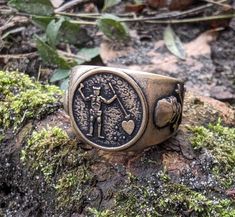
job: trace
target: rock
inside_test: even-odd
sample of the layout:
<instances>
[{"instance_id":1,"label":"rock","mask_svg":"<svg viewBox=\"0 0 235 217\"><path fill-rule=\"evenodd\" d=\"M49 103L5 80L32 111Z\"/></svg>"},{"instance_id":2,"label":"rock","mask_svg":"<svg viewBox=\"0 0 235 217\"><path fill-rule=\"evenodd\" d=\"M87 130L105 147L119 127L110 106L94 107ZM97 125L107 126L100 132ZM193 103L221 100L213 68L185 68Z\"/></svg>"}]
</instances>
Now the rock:
<instances>
[{"instance_id":1,"label":"rock","mask_svg":"<svg viewBox=\"0 0 235 217\"><path fill-rule=\"evenodd\" d=\"M16 212L23 216L72 216L122 216L156 216L160 214L164 216L184 216L189 215L200 216L206 213L217 216L234 216L235 210L230 191L235 184L232 178L235 174L235 160L232 154L235 147L235 110L226 104L210 98L198 96L186 91L182 123L178 133L172 138L160 145L152 147L140 153L129 153L125 152L109 153L87 146L77 139L71 131L69 119L62 108L43 117L27 119L19 133L11 137L1 145L0 166L0 212L7 216L14 216ZM10 146L12 151L8 151ZM16 148L12 148L15 144Z\"/></svg>"}]
</instances>

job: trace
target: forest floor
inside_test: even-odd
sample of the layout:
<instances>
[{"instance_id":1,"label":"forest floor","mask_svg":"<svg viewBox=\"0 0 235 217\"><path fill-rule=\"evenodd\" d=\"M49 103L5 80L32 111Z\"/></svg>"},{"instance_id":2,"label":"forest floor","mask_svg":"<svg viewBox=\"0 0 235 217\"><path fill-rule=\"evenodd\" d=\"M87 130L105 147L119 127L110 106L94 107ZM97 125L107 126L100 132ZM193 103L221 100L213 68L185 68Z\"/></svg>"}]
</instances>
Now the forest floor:
<instances>
[{"instance_id":1,"label":"forest floor","mask_svg":"<svg viewBox=\"0 0 235 217\"><path fill-rule=\"evenodd\" d=\"M84 47L99 47L99 55L86 64L112 66L147 71L159 74L172 76L183 80L187 91L184 112L183 126L176 137L162 145L148 150L137 157L129 157L118 156L111 157L103 153L98 153L88 148L71 148L71 158L76 157L76 162L72 162L64 156L53 161L53 155L66 151L64 147L52 151L45 159L38 158L26 148L29 141L37 142L37 138L31 135L34 130L41 133L39 140L46 144L45 149L51 146L41 137L58 139L63 137L62 141L66 140L65 144L74 144L73 134L69 132L70 123L63 111L59 98L48 98L45 104L49 106L49 111L44 112L35 110L38 116L33 116L22 122L16 132L11 125L6 132L0 146L0 216L85 216L89 215L98 216L129 216L136 216L130 212L137 210L141 217L149 213L153 216L203 216L210 216L223 216L226 210L234 214L235 210L230 203L234 205L235 183L229 176L234 175L235 160L233 155L231 162L225 162L233 168L221 169L225 165L220 162L220 157L209 146L203 147L202 143L206 144L210 142L212 138L206 137L207 133L216 140L213 144L219 144L219 136L224 139L224 144L230 144L233 148L223 147L217 152L226 150L228 154L225 158L229 156L229 151L234 152L234 135L229 135L234 132L235 119L234 115L235 91L235 18L225 22L207 22L176 24L171 26L184 45L187 56L183 61L169 52L164 43L163 36L165 25L144 23L138 22L129 24L131 39L127 42L121 42L111 41L104 37L96 27L82 27L82 33L78 38L79 43L78 50ZM34 35L42 35L42 30L33 24L30 17L20 14L8 13L7 1L0 1L0 11L6 11L0 15L0 71L18 71L35 78L32 82L39 81L43 84L47 84L56 66L44 62L38 54L34 39ZM43 168L32 169L29 165L36 159L40 160L46 164L53 164L53 173L47 176ZM122 4L113 8L110 12L122 13L125 8ZM209 14L213 11L220 11L216 5L201 14ZM88 3L82 6L82 10L87 8L100 7L92 3ZM22 146L28 156L23 164L22 160ZM22 93L35 84L30 83L24 86ZM158 198L162 204L162 208L152 202ZM147 8L143 13L155 13L155 10ZM74 180L74 176L83 176L83 181ZM49 125L51 127L48 134L42 130ZM77 188L78 184L84 193L80 196ZM160 197L162 191L164 197L170 197L169 202ZM225 127L223 127L217 122L220 116ZM179 197L172 198L171 192L178 193ZM206 140L200 141L200 133L205 136ZM172 182L177 184L168 193ZM188 195L192 202L184 198L184 194ZM59 126L66 134L54 128ZM5 96L3 91L0 95L1 101ZM56 95L62 95L56 88ZM167 206L173 206L172 210L168 210ZM157 211L147 209L157 207ZM39 94L44 93L40 86ZM235 5L235 1L230 1L231 5ZM105 210L101 214L96 210ZM189 130L188 125L195 127ZM66 46L62 45L62 49L66 50ZM114 198L116 205L112 206ZM138 205L143 205L140 211ZM213 126L207 127L210 122ZM156 193L151 196L151 191ZM162 172L166 170L168 175ZM191 145L195 148L193 152ZM211 210L216 210L214 214Z\"/></svg>"}]
</instances>

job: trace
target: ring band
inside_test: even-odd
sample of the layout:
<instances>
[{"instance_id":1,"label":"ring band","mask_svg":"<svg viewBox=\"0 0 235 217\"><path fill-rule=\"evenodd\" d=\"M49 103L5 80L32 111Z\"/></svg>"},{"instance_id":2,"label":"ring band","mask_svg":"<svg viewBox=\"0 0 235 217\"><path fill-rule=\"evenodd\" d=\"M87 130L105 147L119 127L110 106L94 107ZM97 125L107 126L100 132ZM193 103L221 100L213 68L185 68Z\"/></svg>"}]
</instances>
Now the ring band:
<instances>
[{"instance_id":1,"label":"ring band","mask_svg":"<svg viewBox=\"0 0 235 217\"><path fill-rule=\"evenodd\" d=\"M145 72L107 67L93 66L76 66L71 72L68 90L66 91L64 101L64 107L67 113L70 117L71 123L78 137L86 143L101 149L111 151L119 151L123 150L134 151L141 150L150 146L158 144L164 141L173 135L177 130L182 118L182 110L184 94L184 86L182 81L173 78Z\"/></svg>"}]
</instances>

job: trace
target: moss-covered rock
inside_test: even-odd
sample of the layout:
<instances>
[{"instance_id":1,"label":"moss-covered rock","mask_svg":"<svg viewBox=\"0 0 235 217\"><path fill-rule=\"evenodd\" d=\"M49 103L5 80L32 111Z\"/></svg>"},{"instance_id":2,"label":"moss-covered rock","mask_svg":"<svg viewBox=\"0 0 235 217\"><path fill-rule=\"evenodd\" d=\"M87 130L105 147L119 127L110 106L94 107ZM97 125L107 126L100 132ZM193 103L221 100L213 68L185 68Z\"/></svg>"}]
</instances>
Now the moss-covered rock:
<instances>
[{"instance_id":1,"label":"moss-covered rock","mask_svg":"<svg viewBox=\"0 0 235 217\"><path fill-rule=\"evenodd\" d=\"M91 169L93 161L89 151L85 151L78 146L76 140L71 140L63 129L57 127L53 127L34 132L27 142L27 144L21 152L21 159L27 167L42 174L48 183L55 191L55 201L57 212L67 215L70 209L77 213L82 211L88 216L96 216L107 217L116 216L120 217L129 216L191 216L222 216L231 217L235 215L235 205L232 199L226 198L226 194L221 194L210 188L206 189L196 189L192 186L187 184L182 181L175 182L167 173L167 171L158 170L154 173L138 177L130 173L126 173L123 184L118 184L112 192L113 196L113 201L110 209L99 209L88 202L93 189L92 179L96 176ZM214 125L210 124L208 128L204 127L196 127L191 129L193 133L192 140L195 148L208 148L217 160L218 164L221 168L226 162L230 177L233 173L233 160L224 161L225 158L232 159L229 153L233 155L234 145L234 128L223 127L220 122ZM221 181L223 176L221 175L212 177ZM107 164L107 172L113 167ZM142 160L147 162L147 154ZM215 170L208 170L207 173L213 173ZM220 155L222 151L226 156ZM228 181L226 176L224 179ZM108 184L110 180L106 180Z\"/></svg>"},{"instance_id":2,"label":"moss-covered rock","mask_svg":"<svg viewBox=\"0 0 235 217\"><path fill-rule=\"evenodd\" d=\"M91 192L91 187L89 183L92 179L92 177L89 171L90 170L85 167L87 166L81 165L83 166L78 166L78 167L65 173L59 177L55 184L57 208L63 210L66 206L66 209L73 209L77 211L81 210L81 208L84 202L84 200L88 199L87 195L90 190Z\"/></svg>"},{"instance_id":3,"label":"moss-covered rock","mask_svg":"<svg viewBox=\"0 0 235 217\"><path fill-rule=\"evenodd\" d=\"M234 180L235 174L235 128L231 128L222 126L220 119L216 124L209 124L208 127L199 126L190 128L193 133L193 135L191 139L193 147L197 150L206 150L210 152L212 156L212 167L210 172L214 175L222 187L226 189L232 187L235 183L235 178Z\"/></svg>"},{"instance_id":4,"label":"moss-covered rock","mask_svg":"<svg viewBox=\"0 0 235 217\"><path fill-rule=\"evenodd\" d=\"M53 175L54 175L60 160L64 158L70 159L73 164L76 160L77 156L72 155L71 149L73 149L75 144L70 141L67 134L61 129L57 127L52 128L44 129L38 132L34 131L29 139L28 138L27 145L21 150L21 161L28 165L32 169L41 171L48 182L50 182Z\"/></svg>"},{"instance_id":5,"label":"moss-covered rock","mask_svg":"<svg viewBox=\"0 0 235 217\"><path fill-rule=\"evenodd\" d=\"M27 75L22 73L16 72L6 72L0 71L0 139L3 139L5 132L11 127L15 132L21 124L27 120L31 118L39 118L56 110L61 105L58 102L62 94L58 87L51 85L43 85L36 81L34 81Z\"/></svg>"},{"instance_id":6,"label":"moss-covered rock","mask_svg":"<svg viewBox=\"0 0 235 217\"><path fill-rule=\"evenodd\" d=\"M150 216L219 216L231 217L235 215L235 208L234 201L226 194L226 190L234 189L234 169L235 165L234 150L234 128L223 127L221 123L207 125L220 117L224 119L222 113L211 105L209 110L207 104L199 103L195 104L195 97L186 97L186 110L183 122L180 129L180 133L165 143L138 154L130 155L126 153L108 154L79 143L74 138L69 128L69 120L63 111L59 111L40 121L33 124L36 130L32 132L22 133L24 138L18 141L18 135L5 141L6 149L18 142L18 149L14 149L14 155L5 156L1 158L0 173L0 190L4 185L14 193L4 196L0 208L9 213L20 211L26 215L33 199L35 206L32 210L33 214L52 216L95 216L99 217ZM29 77L15 72L11 73L0 72L1 102L0 106L1 128L2 132L17 130L25 120L38 118L55 110L61 93L58 88L40 84L29 79ZM192 141L195 152L195 157L189 158L182 154L182 147L189 147L190 143L186 138ZM10 169L12 161L15 169ZM18 151L22 146L19 159ZM212 113L217 115L210 118ZM231 108L229 114L233 114ZM25 177L22 184L22 177ZM6 208L1 208L4 204ZM190 130L187 126L191 126Z\"/></svg>"},{"instance_id":7,"label":"moss-covered rock","mask_svg":"<svg viewBox=\"0 0 235 217\"><path fill-rule=\"evenodd\" d=\"M194 134L191 140L192 144L195 149L204 148L208 149L211 152L219 167L220 171L227 172L231 171L235 171L235 128L231 128L222 126L221 121L220 119L216 124L209 124L208 127L199 126L191 128L191 129Z\"/></svg>"},{"instance_id":8,"label":"moss-covered rock","mask_svg":"<svg viewBox=\"0 0 235 217\"><path fill-rule=\"evenodd\" d=\"M103 210L99 210L92 208L89 209L90 214L94 216L108 217L115 216L121 217L126 216L174 216L213 216L218 217L222 216L231 217L235 216L235 204L234 200L226 196L225 191L229 188L235 186L235 133L235 128L223 127L220 120L215 124L210 124L206 127L200 126L190 128L191 132L191 139L194 149L198 152L197 157L191 164L192 168L187 170L181 174L181 178L177 181L173 179L164 172L159 171L155 174L150 174L145 177L135 177L129 174L129 178L126 182L115 194L115 199L113 209ZM210 152L214 161L208 162L212 159L203 159L201 152L202 148L206 152ZM197 175L193 174L193 169L197 169ZM205 189L203 182L207 186ZM193 183L189 182L194 179Z\"/></svg>"},{"instance_id":9,"label":"moss-covered rock","mask_svg":"<svg viewBox=\"0 0 235 217\"><path fill-rule=\"evenodd\" d=\"M85 163L86 161L86 152L78 147L76 140L71 140L63 129L57 127L49 128L51 127L38 131L34 131L28 140L26 145L21 152L21 160L31 171L35 171L42 174L48 185L55 189L55 202L57 209L63 210L66 206L66 211L67 211L76 204L75 210L80 208L82 204L82 200L90 187L89 182L92 178L88 168Z\"/></svg>"},{"instance_id":10,"label":"moss-covered rock","mask_svg":"<svg viewBox=\"0 0 235 217\"><path fill-rule=\"evenodd\" d=\"M126 184L115 196L115 204L112 210L107 210L99 211L93 208L88 211L95 216L109 217L113 216L122 217L126 216L130 217L143 216L155 217L162 216L205 216L203 217L212 216L221 217L219 216L233 217L235 214L235 205L232 200L221 198L210 198L201 193L191 189L185 185L172 182L170 179L162 179L163 172L160 172L152 176L152 178L145 179L133 178L129 179Z\"/></svg>"}]
</instances>

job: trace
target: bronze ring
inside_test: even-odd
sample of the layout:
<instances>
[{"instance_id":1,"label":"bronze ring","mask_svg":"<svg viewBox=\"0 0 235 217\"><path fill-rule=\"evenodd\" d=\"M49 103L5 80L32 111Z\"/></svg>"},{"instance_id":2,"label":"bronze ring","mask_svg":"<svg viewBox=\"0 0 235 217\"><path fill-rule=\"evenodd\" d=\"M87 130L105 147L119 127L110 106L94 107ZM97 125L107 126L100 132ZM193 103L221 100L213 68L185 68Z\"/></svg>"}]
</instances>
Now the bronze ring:
<instances>
[{"instance_id":1,"label":"bronze ring","mask_svg":"<svg viewBox=\"0 0 235 217\"><path fill-rule=\"evenodd\" d=\"M119 151L123 150L134 151L143 149L153 145L158 144L166 140L176 132L181 121L184 92L183 82L176 79L151 73L107 67L93 66L78 66L72 69L69 83L69 87L65 95L64 104L64 108L70 117L72 125L78 137L86 143L101 149L111 151Z\"/></svg>"}]
</instances>

